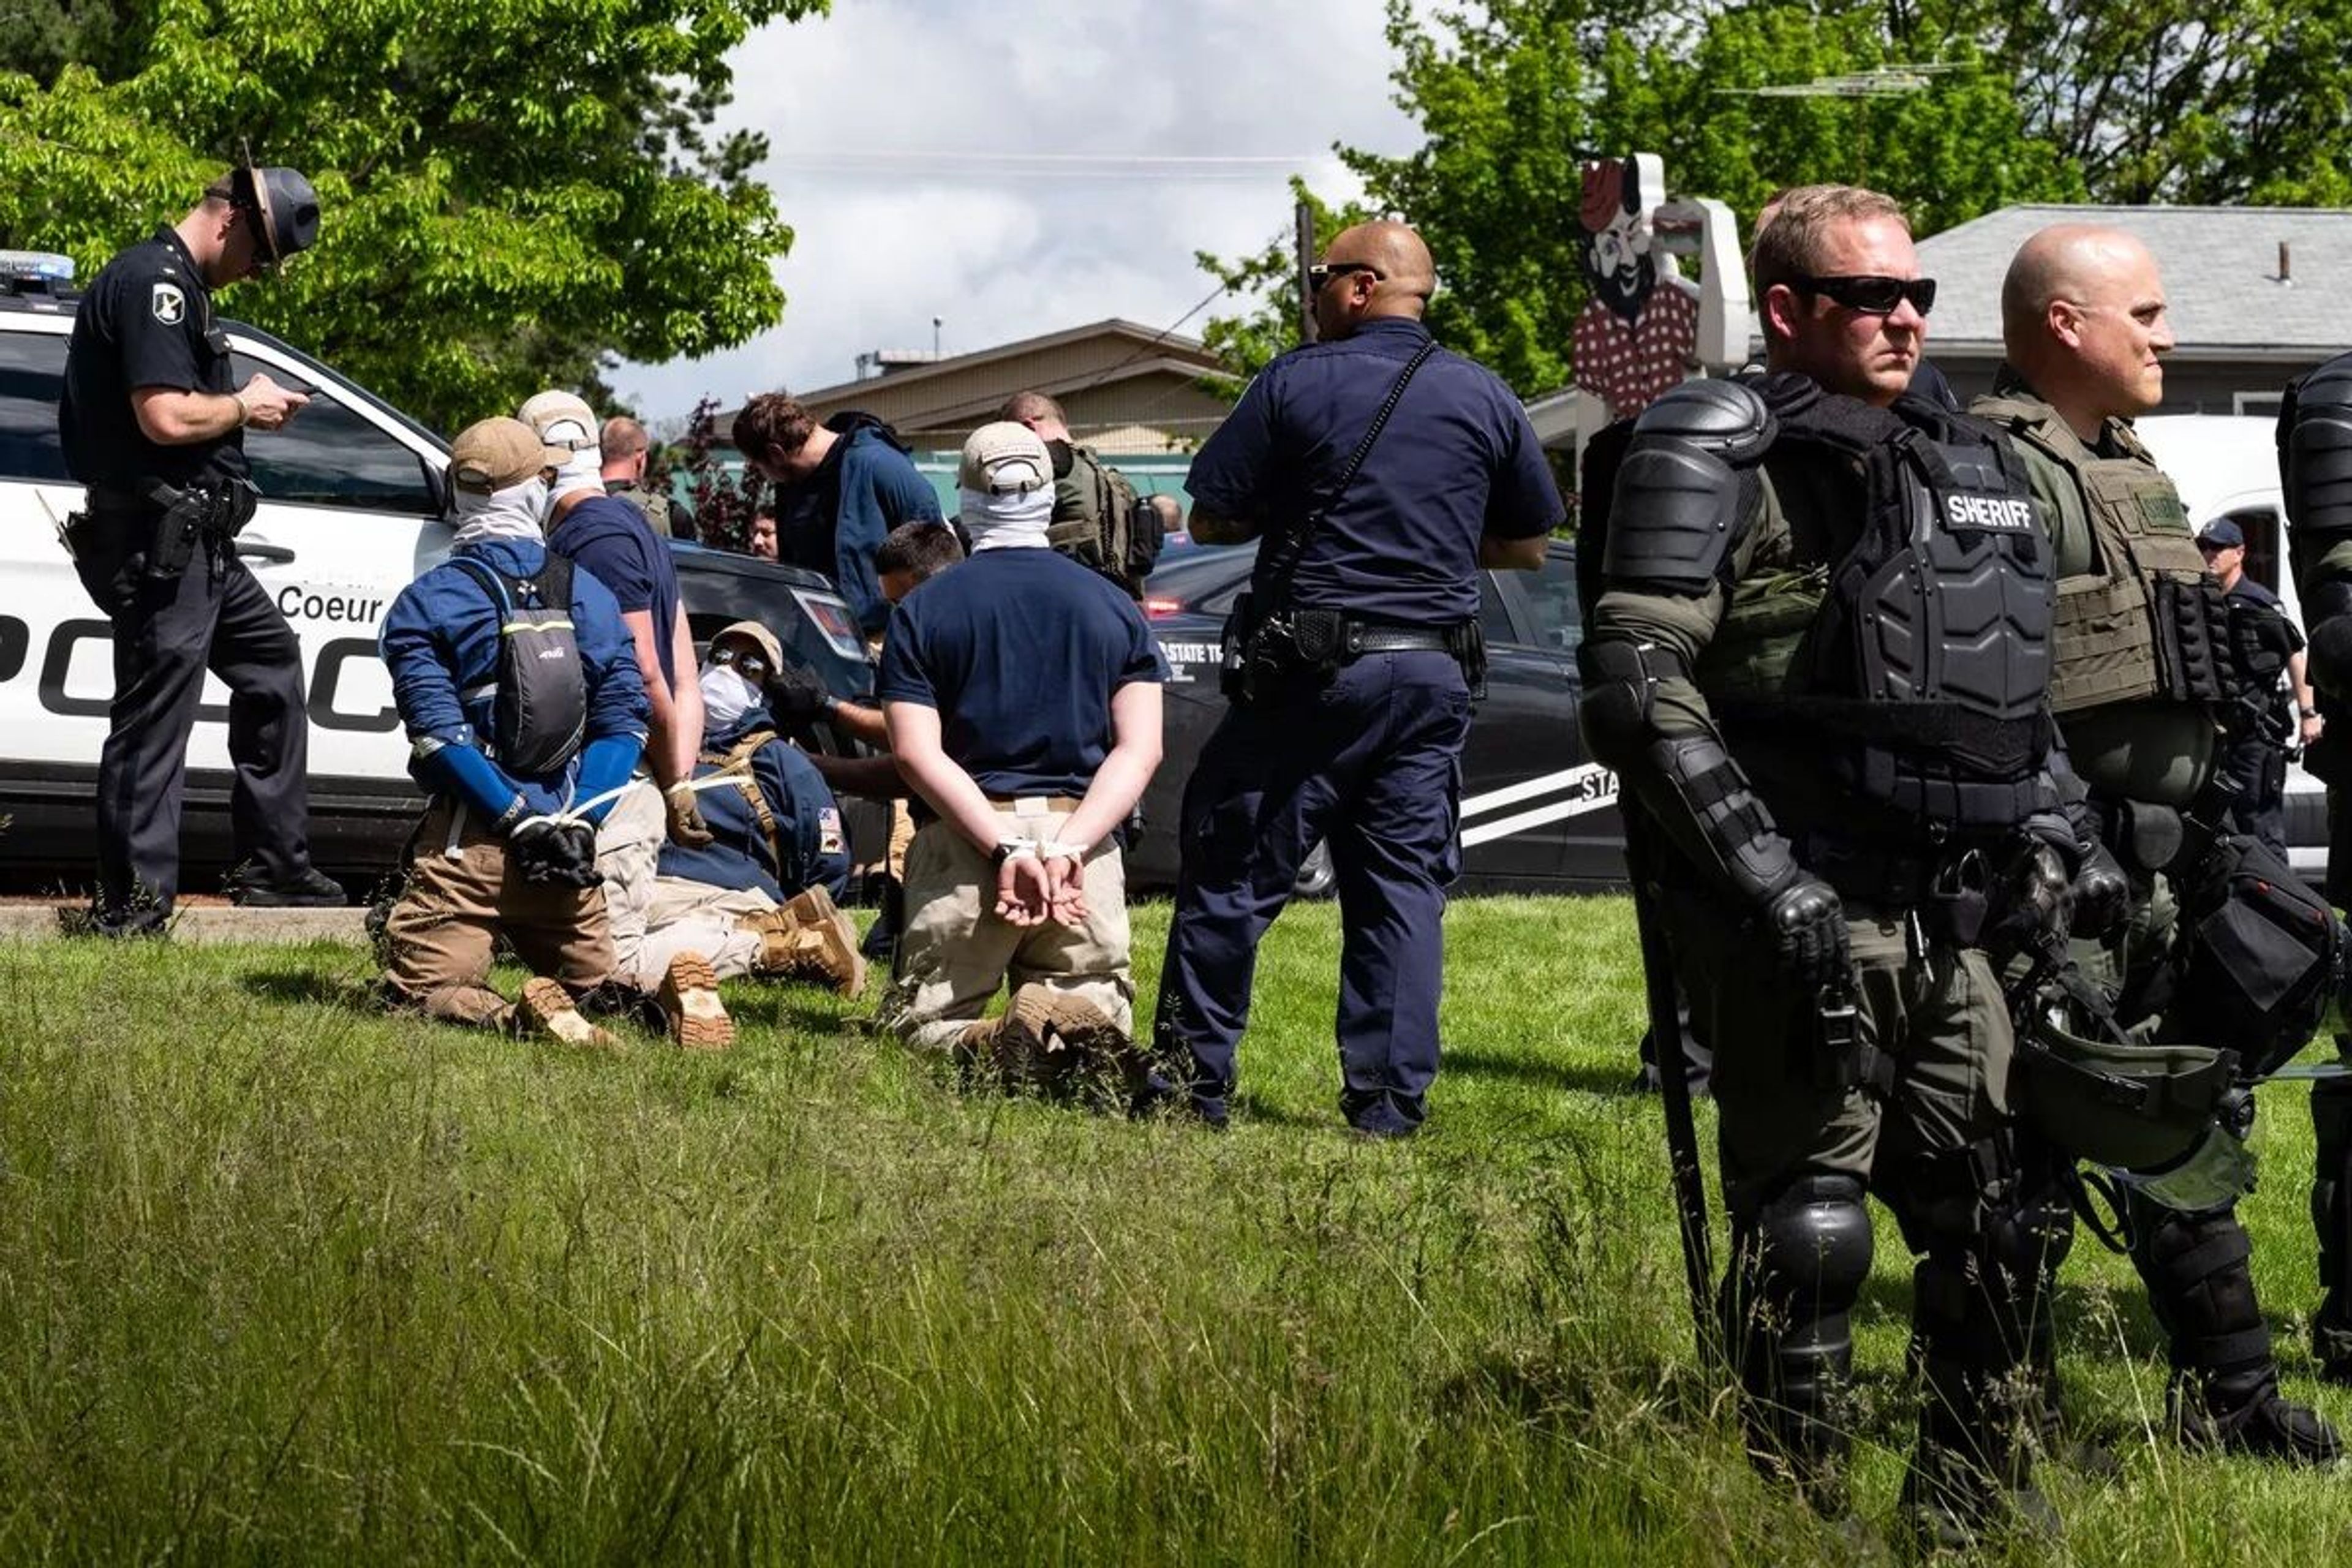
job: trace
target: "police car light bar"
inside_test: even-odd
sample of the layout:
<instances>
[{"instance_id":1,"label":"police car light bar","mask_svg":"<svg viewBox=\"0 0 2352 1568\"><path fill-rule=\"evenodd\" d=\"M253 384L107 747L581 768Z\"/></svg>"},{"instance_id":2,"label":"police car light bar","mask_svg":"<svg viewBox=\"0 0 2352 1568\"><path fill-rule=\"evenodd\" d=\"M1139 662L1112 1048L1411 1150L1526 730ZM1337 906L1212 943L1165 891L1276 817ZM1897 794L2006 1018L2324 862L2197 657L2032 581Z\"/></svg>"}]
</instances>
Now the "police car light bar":
<instances>
[{"instance_id":1,"label":"police car light bar","mask_svg":"<svg viewBox=\"0 0 2352 1568\"><path fill-rule=\"evenodd\" d=\"M75 276L75 263L70 258L61 254L25 250L0 250L0 280L15 290L27 285L45 286L53 290L70 285Z\"/></svg>"}]
</instances>

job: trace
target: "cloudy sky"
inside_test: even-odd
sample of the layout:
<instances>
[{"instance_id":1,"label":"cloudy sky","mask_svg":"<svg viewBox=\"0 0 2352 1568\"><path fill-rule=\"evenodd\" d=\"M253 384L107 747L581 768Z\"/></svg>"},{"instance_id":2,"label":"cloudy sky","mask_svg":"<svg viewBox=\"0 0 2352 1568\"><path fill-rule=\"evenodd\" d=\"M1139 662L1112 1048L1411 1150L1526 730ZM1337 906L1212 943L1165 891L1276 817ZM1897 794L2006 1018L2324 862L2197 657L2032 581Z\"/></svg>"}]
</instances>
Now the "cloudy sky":
<instances>
[{"instance_id":1,"label":"cloudy sky","mask_svg":"<svg viewBox=\"0 0 2352 1568\"><path fill-rule=\"evenodd\" d=\"M614 380L649 418L682 416L706 392L730 403L760 389L806 390L852 378L856 354L877 347L929 349L935 315L945 351L969 351L1115 315L1163 328L1195 306L1214 284L1192 264L1196 248L1230 256L1254 250L1289 228L1286 176L1298 172L1326 198L1358 194L1328 150L1335 142L1395 153L1418 144L1414 125L1392 104L1380 0L1058 0L1025 8L991 0L836 0L830 17L762 30L737 51L735 120L768 132L772 155L763 174L797 239L776 274L789 299L780 325L747 344L701 360L622 368ZM1185 323L1193 331L1223 300Z\"/></svg>"}]
</instances>

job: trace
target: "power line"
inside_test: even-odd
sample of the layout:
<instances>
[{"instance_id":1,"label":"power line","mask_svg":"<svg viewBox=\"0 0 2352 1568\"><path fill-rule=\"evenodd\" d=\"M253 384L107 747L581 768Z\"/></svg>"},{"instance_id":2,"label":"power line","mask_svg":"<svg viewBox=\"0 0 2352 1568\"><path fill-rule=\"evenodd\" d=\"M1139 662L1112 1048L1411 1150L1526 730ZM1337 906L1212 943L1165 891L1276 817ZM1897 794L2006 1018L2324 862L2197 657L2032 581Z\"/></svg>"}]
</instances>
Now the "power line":
<instances>
[{"instance_id":1,"label":"power line","mask_svg":"<svg viewBox=\"0 0 2352 1568\"><path fill-rule=\"evenodd\" d=\"M1128 365L1144 357L1162 343L1181 327L1230 290L1230 286L1221 282L1209 293L1185 312L1122 360L1117 362L1077 387L1071 389L1073 393L1088 391Z\"/></svg>"}]
</instances>

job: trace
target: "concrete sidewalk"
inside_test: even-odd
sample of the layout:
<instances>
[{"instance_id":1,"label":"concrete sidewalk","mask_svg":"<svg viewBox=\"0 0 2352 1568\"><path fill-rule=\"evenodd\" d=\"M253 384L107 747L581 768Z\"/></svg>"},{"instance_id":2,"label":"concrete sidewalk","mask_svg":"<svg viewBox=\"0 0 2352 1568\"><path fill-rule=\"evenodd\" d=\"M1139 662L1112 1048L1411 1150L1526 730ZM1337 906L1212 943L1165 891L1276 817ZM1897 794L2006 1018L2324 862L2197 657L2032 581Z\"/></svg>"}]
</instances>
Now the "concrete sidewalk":
<instances>
[{"instance_id":1,"label":"concrete sidewalk","mask_svg":"<svg viewBox=\"0 0 2352 1568\"><path fill-rule=\"evenodd\" d=\"M222 903L184 905L177 910L170 929L171 940L202 944L298 942L322 940L364 942L364 909L246 909ZM59 939L65 935L63 921L86 910L85 903L20 902L0 905L0 941L24 942Z\"/></svg>"}]
</instances>

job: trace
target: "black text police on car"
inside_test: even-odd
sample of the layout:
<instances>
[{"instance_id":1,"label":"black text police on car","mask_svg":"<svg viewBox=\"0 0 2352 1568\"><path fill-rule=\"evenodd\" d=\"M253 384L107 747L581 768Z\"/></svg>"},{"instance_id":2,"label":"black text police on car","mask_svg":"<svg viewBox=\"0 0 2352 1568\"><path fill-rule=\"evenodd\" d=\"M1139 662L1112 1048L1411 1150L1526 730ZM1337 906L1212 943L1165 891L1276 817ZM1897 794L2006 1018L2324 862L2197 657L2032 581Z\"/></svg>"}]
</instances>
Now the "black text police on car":
<instances>
[{"instance_id":1,"label":"black text police on car","mask_svg":"<svg viewBox=\"0 0 2352 1568\"><path fill-rule=\"evenodd\" d=\"M69 520L67 537L81 581L112 625L116 687L99 773L97 929L110 935L162 930L176 896L185 753L208 667L229 686L236 898L248 904L341 904L342 891L309 862L306 722L299 642L285 618L236 554L231 542L256 507L241 441L245 427L277 430L308 401L261 374L233 388L228 337L214 321L210 290L271 267L316 240L318 197L300 173L247 163L215 182L180 221L116 256L97 276L77 311L58 419L69 471L87 488L85 510Z\"/></svg>"},{"instance_id":2,"label":"black text police on car","mask_svg":"<svg viewBox=\"0 0 2352 1568\"><path fill-rule=\"evenodd\" d=\"M1228 628L1234 705L1203 749L1181 809L1181 867L1156 1022L1157 1047L1189 1080L1193 1109L1213 1126L1223 1122L1261 937L1292 889L1300 862L1318 839L1329 843L1344 929L1338 1022L1344 1115L1360 1133L1394 1138L1416 1131L1436 1068L1444 891L1458 873L1459 760L1484 652L1477 640L1480 567L1538 569L1565 510L1526 412L1496 376L1436 346L1419 321L1435 279L1428 248L1405 225L1376 221L1342 232L1309 275L1321 341L1268 365L1197 456L1189 473L1195 539L1210 543L1263 536L1247 605Z\"/></svg>"}]
</instances>

